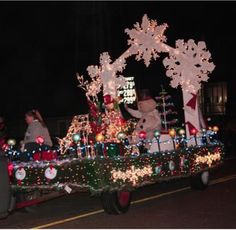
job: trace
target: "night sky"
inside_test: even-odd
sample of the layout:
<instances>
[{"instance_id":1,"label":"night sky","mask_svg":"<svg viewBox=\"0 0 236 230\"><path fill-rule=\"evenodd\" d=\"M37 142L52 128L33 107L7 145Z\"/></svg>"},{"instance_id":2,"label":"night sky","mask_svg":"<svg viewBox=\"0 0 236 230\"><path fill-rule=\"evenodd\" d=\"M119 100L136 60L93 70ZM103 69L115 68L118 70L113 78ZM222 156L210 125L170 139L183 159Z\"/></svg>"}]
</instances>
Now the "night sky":
<instances>
[{"instance_id":1,"label":"night sky","mask_svg":"<svg viewBox=\"0 0 236 230\"><path fill-rule=\"evenodd\" d=\"M170 26L166 32L167 44L174 46L176 39L193 39L197 41L204 40L212 55L216 68L211 75L211 81L224 80L233 83L235 74L235 36L236 7L233 2L95 2L0 2L0 60L1 64L0 73L0 89L1 106L0 113L9 119L22 117L27 109L38 108L45 117L73 115L87 112L86 98L83 91L77 87L76 71L86 76L86 69L88 65L98 65L100 53L109 52L113 61L128 48L127 41L128 37L124 32L125 28L133 28L133 24L141 21L143 14L147 14L149 18L156 19L159 24L166 23ZM148 88L157 95L162 83L175 99L175 104L180 107L181 103L181 89L173 90L168 86L169 80L165 75L165 70L162 63L164 55L160 59L151 63L150 67L146 68L142 61L137 63L133 57L129 59L127 67L124 72L124 76L135 76L137 89Z\"/></svg>"}]
</instances>

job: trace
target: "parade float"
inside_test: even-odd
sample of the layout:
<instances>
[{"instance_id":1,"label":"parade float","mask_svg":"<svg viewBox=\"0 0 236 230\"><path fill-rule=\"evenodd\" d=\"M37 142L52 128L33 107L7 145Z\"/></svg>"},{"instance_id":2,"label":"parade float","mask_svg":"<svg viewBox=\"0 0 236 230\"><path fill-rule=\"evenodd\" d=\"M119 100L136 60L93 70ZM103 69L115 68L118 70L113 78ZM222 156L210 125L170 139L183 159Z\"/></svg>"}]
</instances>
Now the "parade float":
<instances>
[{"instance_id":1,"label":"parade float","mask_svg":"<svg viewBox=\"0 0 236 230\"><path fill-rule=\"evenodd\" d=\"M197 43L193 40L177 40L174 48L166 44L165 30L167 29L167 24L159 25L144 14L141 24L136 23L133 29L125 29L129 37L128 43L129 47L120 57L113 62L108 53L102 53L100 57L100 64L87 67L88 77L77 74L79 85L85 92L89 107L89 113L75 116L72 121L67 134L64 138L58 139L59 147L53 150L44 150L32 153L14 151L14 141L10 140L5 147L4 153L8 159L8 167L5 163L9 176L9 186L5 192L10 194L5 202L7 206L10 202L12 194L25 193L29 191L54 190L63 190L70 194L73 190L80 191L89 191L94 195L100 196L103 208L108 214L120 214L126 212L130 206L132 190L145 185L177 178L189 177L192 189L205 189L209 182L209 171L221 165L223 161L223 145L217 138L218 126L203 128L201 124L197 94L201 86L201 82L208 81L208 75L213 71L215 66L211 61L211 55L203 41ZM124 120L118 105L122 100L119 90L123 88L131 99L136 98L133 89L128 87L129 80L121 75L126 66L126 59L135 56L137 61L143 60L147 68L152 59L157 60L161 52L166 54L163 63L166 69L166 76L172 79L170 83L173 88L182 87L185 121L185 127L177 129L163 127L155 117L150 97L143 101L136 113L138 119ZM146 101L149 101L149 111L153 116L145 117ZM36 142L43 145L43 138L39 137ZM165 100L165 94L161 94L158 100ZM26 160L18 160L23 153ZM161 113L165 115L166 110Z\"/></svg>"}]
</instances>

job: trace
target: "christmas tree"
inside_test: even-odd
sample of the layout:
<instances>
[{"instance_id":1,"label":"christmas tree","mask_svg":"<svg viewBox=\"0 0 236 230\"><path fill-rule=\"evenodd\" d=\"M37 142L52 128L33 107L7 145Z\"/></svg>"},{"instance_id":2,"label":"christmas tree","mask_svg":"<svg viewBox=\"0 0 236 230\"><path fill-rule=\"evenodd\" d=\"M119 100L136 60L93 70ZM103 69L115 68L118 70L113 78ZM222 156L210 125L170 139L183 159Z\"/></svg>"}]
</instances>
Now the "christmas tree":
<instances>
[{"instance_id":1,"label":"christmas tree","mask_svg":"<svg viewBox=\"0 0 236 230\"><path fill-rule=\"evenodd\" d=\"M168 94L163 87L162 85L161 87L162 89L158 96L156 97L155 98L157 102L157 108L161 116L163 130L167 131L169 129L177 126L178 120L178 114L175 110L175 108L171 95Z\"/></svg>"}]
</instances>

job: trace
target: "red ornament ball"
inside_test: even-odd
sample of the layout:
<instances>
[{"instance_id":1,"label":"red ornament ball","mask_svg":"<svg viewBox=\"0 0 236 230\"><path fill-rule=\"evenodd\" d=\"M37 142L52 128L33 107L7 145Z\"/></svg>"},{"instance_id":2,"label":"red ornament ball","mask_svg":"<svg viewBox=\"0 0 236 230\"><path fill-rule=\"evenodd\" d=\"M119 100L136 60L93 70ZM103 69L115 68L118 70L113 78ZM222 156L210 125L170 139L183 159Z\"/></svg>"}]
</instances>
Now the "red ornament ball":
<instances>
[{"instance_id":1,"label":"red ornament ball","mask_svg":"<svg viewBox=\"0 0 236 230\"><path fill-rule=\"evenodd\" d=\"M114 102L114 99L110 96L112 95L105 95L104 98L104 104L106 105L110 104Z\"/></svg>"},{"instance_id":2,"label":"red ornament ball","mask_svg":"<svg viewBox=\"0 0 236 230\"><path fill-rule=\"evenodd\" d=\"M147 135L148 134L144 131L140 131L139 134L139 138L144 139L146 139Z\"/></svg>"},{"instance_id":3,"label":"red ornament ball","mask_svg":"<svg viewBox=\"0 0 236 230\"><path fill-rule=\"evenodd\" d=\"M197 134L197 130L196 129L192 129L190 132L191 135L196 135Z\"/></svg>"},{"instance_id":4,"label":"red ornament ball","mask_svg":"<svg viewBox=\"0 0 236 230\"><path fill-rule=\"evenodd\" d=\"M36 139L36 143L41 144L45 143L44 142L44 138L42 136L38 136Z\"/></svg>"}]
</instances>

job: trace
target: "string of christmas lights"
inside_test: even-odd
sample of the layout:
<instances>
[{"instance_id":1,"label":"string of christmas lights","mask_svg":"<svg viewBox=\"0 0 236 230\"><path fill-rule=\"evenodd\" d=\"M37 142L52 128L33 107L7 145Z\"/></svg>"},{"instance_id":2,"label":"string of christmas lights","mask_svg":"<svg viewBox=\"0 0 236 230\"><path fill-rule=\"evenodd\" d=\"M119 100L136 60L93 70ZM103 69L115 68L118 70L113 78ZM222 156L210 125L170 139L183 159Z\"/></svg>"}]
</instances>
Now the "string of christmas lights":
<instances>
[{"instance_id":1,"label":"string of christmas lights","mask_svg":"<svg viewBox=\"0 0 236 230\"><path fill-rule=\"evenodd\" d=\"M200 171L207 168L215 167L221 164L223 159L223 147L220 145L209 145L207 146L198 146L175 150L174 151L158 152L152 154L148 153L137 156L118 156L111 158L100 156L94 159L83 159L83 160L74 158L61 161L56 160L49 162L34 162L34 165L29 163L15 164L11 167L12 183L15 189L38 188L38 189L49 188L59 188L67 185L71 187L75 186L82 188L88 188L96 192L106 189L125 188L123 187L132 188L143 185L143 183L152 183L161 179L167 179L171 177L182 177L199 172Z\"/></svg>"},{"instance_id":2,"label":"string of christmas lights","mask_svg":"<svg viewBox=\"0 0 236 230\"><path fill-rule=\"evenodd\" d=\"M204 129L199 133L194 133L196 134L189 137L191 138L186 138L184 129L180 129L177 134L173 128L169 132L169 139L164 140L160 140L161 134L158 130L154 132L154 139L150 140L146 139L146 135L143 131L138 134L140 140L136 143L130 143L129 139L132 139L119 129L123 126L117 126L118 128L114 142L109 142L105 141L104 135L100 134L96 135L96 142L90 144L84 143L79 134L75 134L71 137L74 144L67 148L68 154L65 155L64 158L70 158L70 153L78 158L84 159L85 158L93 159L99 155L105 156L124 155L135 155L140 154L141 147L147 144L152 145L153 143L164 144L168 144L173 143L174 149L179 146L179 147L183 147L188 146L189 142L195 141L195 145L218 144L220 143L216 138L218 127L216 126L207 131ZM22 154L27 155L29 160L40 161L40 160L51 161L55 160L55 158L62 158L61 153L61 148L54 150L44 150L39 149L38 151L27 152L27 150L23 153L19 151L14 150L13 145L8 145L5 149L6 156L11 160L19 160ZM111 154L107 154L108 150ZM8 142L11 143L12 139ZM137 137L133 138L137 140ZM159 152L161 149L159 146ZM144 150L143 148L141 152Z\"/></svg>"}]
</instances>

